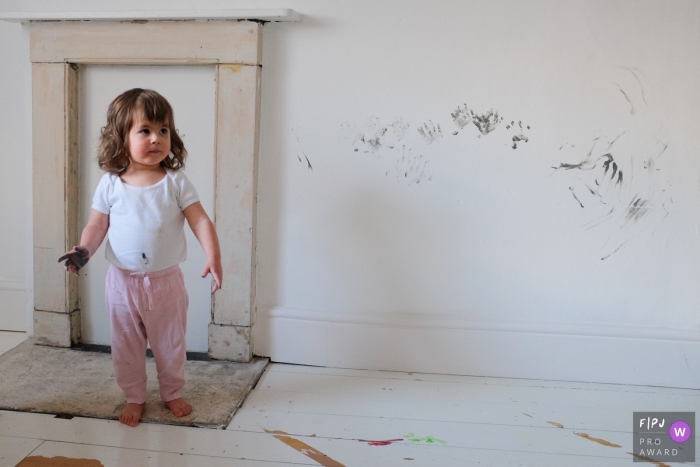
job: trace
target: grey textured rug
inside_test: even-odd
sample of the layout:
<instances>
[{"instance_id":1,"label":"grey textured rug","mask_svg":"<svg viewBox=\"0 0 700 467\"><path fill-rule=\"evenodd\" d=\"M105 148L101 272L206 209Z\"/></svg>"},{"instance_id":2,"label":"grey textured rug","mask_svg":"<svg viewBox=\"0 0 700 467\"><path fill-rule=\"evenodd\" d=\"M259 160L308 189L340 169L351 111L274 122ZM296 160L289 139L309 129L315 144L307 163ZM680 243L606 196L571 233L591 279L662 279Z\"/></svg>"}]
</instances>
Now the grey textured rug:
<instances>
[{"instance_id":1,"label":"grey textured rug","mask_svg":"<svg viewBox=\"0 0 700 467\"><path fill-rule=\"evenodd\" d=\"M0 356L0 409L110 419L116 419L126 402L123 394L115 381L110 354L33 345L33 340L28 340ZM187 416L179 418L174 416L160 399L155 364L152 358L147 358L148 398L142 422L160 423L211 428L225 428L261 375L268 363L268 359L256 359L249 363L239 363L215 361L187 361L185 371L187 383L181 395L194 406L193 412Z\"/></svg>"}]
</instances>

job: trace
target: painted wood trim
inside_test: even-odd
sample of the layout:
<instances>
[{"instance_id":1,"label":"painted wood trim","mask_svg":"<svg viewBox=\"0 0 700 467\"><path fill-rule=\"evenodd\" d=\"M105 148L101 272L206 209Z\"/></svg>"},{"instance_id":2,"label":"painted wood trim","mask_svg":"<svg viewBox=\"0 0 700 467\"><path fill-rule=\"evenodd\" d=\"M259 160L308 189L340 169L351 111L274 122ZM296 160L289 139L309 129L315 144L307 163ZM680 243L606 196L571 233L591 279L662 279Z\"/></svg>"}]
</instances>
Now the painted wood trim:
<instances>
[{"instance_id":1,"label":"painted wood trim","mask_svg":"<svg viewBox=\"0 0 700 467\"><path fill-rule=\"evenodd\" d=\"M79 245L80 237L79 224L79 163L80 159L79 154L79 77L78 66L74 64L65 64L65 110L64 114L66 139L64 152L66 161L64 182L65 186L65 234L66 242L64 251L68 251L74 246ZM66 311L73 312L79 309L79 282L76 276L65 273L67 282ZM63 269L59 265L59 270Z\"/></svg>"},{"instance_id":2,"label":"painted wood trim","mask_svg":"<svg viewBox=\"0 0 700 467\"><path fill-rule=\"evenodd\" d=\"M208 327L209 336L208 339L208 355L214 359L241 362L250 362L253 357L253 348L252 327L220 325L210 323Z\"/></svg>"},{"instance_id":3,"label":"painted wood trim","mask_svg":"<svg viewBox=\"0 0 700 467\"><path fill-rule=\"evenodd\" d=\"M78 145L77 108L78 83L76 70L68 64L37 63L32 65L32 84L33 114L32 131L33 159L33 207L34 291L34 306L36 310L66 313L78 307L78 295L77 278L67 275L57 261L58 257L77 242L77 216L78 191L77 149Z\"/></svg>"},{"instance_id":4,"label":"painted wood trim","mask_svg":"<svg viewBox=\"0 0 700 467\"><path fill-rule=\"evenodd\" d=\"M89 21L102 21L106 20L115 21L124 21L203 20L254 20L274 22L299 22L302 14L292 9L218 9L214 10L182 10L160 11L110 11L78 12L74 11L64 12L0 12L0 20L11 22L46 21L64 21L68 20Z\"/></svg>"},{"instance_id":5,"label":"painted wood trim","mask_svg":"<svg viewBox=\"0 0 700 467\"><path fill-rule=\"evenodd\" d=\"M672 328L630 323L595 323L537 322L494 320L474 320L463 314L434 312L429 314L411 313L373 313L363 312L341 313L258 304L256 308L256 315L262 319L286 319L301 323L319 323L408 328L413 329L441 329L517 333L549 334L593 337L631 338L638 339L654 339L672 341L700 342L700 334L697 330L688 328Z\"/></svg>"},{"instance_id":6,"label":"painted wood trim","mask_svg":"<svg viewBox=\"0 0 700 467\"><path fill-rule=\"evenodd\" d=\"M675 387L700 389L700 380L697 375L700 367L700 342L671 341L667 340L474 330L464 329L387 327L382 325L313 322L281 318L269 318L259 313L253 331L254 355L269 357L276 362L344 368L514 378Z\"/></svg>"},{"instance_id":7,"label":"painted wood trim","mask_svg":"<svg viewBox=\"0 0 700 467\"><path fill-rule=\"evenodd\" d=\"M257 164L260 102L259 95L260 67L225 64L216 67L217 92L215 166L215 205L214 220L220 240L223 268L225 272L222 289L213 296L212 310L213 322L220 325L250 326L254 321L252 316L255 300Z\"/></svg>"},{"instance_id":8,"label":"painted wood trim","mask_svg":"<svg viewBox=\"0 0 700 467\"><path fill-rule=\"evenodd\" d=\"M80 342L81 330L81 319L80 312L77 310L70 313L58 313L34 310L34 344L58 347L70 347Z\"/></svg>"},{"instance_id":9,"label":"painted wood trim","mask_svg":"<svg viewBox=\"0 0 700 467\"><path fill-rule=\"evenodd\" d=\"M259 65L261 61L261 24L248 21L235 22L227 21L202 22L190 21L175 21L116 22L34 22L30 24L30 58L33 63L47 62L52 63L66 62L77 63L104 63L175 64L225 63Z\"/></svg>"}]
</instances>

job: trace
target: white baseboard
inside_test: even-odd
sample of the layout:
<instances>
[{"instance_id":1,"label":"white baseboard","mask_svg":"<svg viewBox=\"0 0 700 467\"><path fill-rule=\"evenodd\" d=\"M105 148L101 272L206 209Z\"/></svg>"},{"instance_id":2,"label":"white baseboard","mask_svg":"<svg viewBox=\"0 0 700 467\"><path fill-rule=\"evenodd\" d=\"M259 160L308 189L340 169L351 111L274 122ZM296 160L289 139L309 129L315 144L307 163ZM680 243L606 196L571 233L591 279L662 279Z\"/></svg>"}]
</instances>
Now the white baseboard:
<instances>
[{"instance_id":1,"label":"white baseboard","mask_svg":"<svg viewBox=\"0 0 700 467\"><path fill-rule=\"evenodd\" d=\"M26 286L24 282L0 280L0 330L7 331L26 331L27 311L27 301Z\"/></svg>"},{"instance_id":2,"label":"white baseboard","mask_svg":"<svg viewBox=\"0 0 700 467\"><path fill-rule=\"evenodd\" d=\"M366 314L343 315L277 307L259 307L254 328L254 353L280 362L332 367L519 378L680 387L700 389L700 331L612 325L583 324L471 323L452 315L411 316L402 314L378 316Z\"/></svg>"}]
</instances>

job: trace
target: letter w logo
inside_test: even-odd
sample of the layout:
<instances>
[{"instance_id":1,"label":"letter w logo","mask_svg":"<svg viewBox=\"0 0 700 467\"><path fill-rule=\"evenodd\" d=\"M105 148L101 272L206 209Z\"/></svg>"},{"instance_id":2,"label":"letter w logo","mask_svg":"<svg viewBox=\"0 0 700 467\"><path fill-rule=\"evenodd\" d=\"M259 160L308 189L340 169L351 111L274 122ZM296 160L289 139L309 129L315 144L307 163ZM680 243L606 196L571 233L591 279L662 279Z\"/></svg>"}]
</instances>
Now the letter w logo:
<instances>
[{"instance_id":1,"label":"letter w logo","mask_svg":"<svg viewBox=\"0 0 700 467\"><path fill-rule=\"evenodd\" d=\"M684 437L686 428L684 427L674 427L675 436L678 437Z\"/></svg>"}]
</instances>

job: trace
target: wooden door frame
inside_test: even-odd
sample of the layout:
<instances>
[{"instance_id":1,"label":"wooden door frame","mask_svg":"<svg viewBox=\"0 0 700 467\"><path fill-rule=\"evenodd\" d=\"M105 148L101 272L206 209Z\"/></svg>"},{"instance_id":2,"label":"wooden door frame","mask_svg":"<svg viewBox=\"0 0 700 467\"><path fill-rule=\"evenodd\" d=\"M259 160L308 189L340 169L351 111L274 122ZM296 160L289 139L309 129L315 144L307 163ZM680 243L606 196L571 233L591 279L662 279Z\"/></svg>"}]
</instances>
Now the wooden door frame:
<instances>
[{"instance_id":1,"label":"wooden door frame","mask_svg":"<svg viewBox=\"0 0 700 467\"><path fill-rule=\"evenodd\" d=\"M78 106L79 66L93 64L183 65L214 65L216 72L216 121L213 183L215 187L213 219L221 242L222 263L226 278L221 289L211 299L212 321L209 325L209 355L213 358L236 361L249 361L252 357L252 341L255 312L257 167L260 111L260 86L262 39L262 28L259 23L248 21L75 21L55 22L33 21L30 25L30 56L32 64L32 88L34 311L35 344L69 347L81 341L81 314L78 278L64 272L56 259L79 242L78 210L79 186Z\"/></svg>"}]
</instances>

